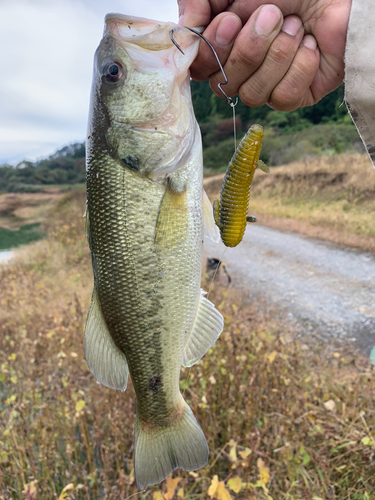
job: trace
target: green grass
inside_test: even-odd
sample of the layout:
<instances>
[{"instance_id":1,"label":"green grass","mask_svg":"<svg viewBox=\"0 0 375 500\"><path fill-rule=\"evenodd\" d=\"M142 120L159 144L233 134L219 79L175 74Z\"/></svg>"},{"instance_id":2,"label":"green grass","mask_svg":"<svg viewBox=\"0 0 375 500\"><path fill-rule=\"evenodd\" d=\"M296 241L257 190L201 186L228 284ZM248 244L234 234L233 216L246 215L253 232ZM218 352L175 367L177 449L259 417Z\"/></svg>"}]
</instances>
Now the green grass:
<instances>
[{"instance_id":1,"label":"green grass","mask_svg":"<svg viewBox=\"0 0 375 500\"><path fill-rule=\"evenodd\" d=\"M39 222L34 224L30 224L24 225L17 230L11 230L0 227L0 250L6 250L30 243L39 240L45 236L45 234L40 228Z\"/></svg>"}]
</instances>

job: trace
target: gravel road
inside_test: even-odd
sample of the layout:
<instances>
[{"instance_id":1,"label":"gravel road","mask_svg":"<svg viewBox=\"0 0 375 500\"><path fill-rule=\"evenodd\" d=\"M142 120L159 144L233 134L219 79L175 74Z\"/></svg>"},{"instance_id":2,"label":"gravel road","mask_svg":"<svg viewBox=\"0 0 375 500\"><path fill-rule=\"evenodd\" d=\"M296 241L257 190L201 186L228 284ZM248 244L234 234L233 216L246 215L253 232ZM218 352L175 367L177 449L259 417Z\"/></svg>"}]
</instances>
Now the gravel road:
<instances>
[{"instance_id":1,"label":"gravel road","mask_svg":"<svg viewBox=\"0 0 375 500\"><path fill-rule=\"evenodd\" d=\"M319 335L328 340L333 337L338 340L351 340L368 353L375 344L375 257L369 254L298 235L279 231L255 224L248 226L243 241L235 248L226 250L223 257L224 245L215 243L205 237L205 257L222 258L225 262L233 284L244 289L252 300L266 300L272 309L284 315L295 324L300 325L304 331L317 331Z\"/></svg>"}]
</instances>

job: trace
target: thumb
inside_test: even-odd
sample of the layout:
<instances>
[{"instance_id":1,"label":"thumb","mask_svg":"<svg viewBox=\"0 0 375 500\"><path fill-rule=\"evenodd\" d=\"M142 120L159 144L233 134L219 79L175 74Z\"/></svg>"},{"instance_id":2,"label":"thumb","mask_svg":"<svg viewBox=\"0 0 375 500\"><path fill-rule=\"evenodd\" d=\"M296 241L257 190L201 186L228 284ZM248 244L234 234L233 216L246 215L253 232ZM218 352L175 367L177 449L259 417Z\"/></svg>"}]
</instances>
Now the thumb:
<instances>
[{"instance_id":1,"label":"thumb","mask_svg":"<svg viewBox=\"0 0 375 500\"><path fill-rule=\"evenodd\" d=\"M206 26L210 23L211 19L211 6L209 0L178 0L179 14L179 20L178 24L183 25L189 27L197 27Z\"/></svg>"}]
</instances>

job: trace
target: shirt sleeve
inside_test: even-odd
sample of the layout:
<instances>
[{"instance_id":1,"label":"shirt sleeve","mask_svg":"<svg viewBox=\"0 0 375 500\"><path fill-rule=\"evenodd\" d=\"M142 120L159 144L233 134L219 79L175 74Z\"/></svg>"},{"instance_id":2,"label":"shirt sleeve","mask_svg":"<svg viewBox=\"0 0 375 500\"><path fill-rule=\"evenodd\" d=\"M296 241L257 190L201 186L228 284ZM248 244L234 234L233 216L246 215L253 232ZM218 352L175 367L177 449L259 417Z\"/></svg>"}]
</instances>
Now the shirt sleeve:
<instances>
[{"instance_id":1,"label":"shirt sleeve","mask_svg":"<svg viewBox=\"0 0 375 500\"><path fill-rule=\"evenodd\" d=\"M364 143L373 164L375 166L375 7L374 0L353 0L351 11L347 38L345 60L345 100L350 114Z\"/></svg>"}]
</instances>

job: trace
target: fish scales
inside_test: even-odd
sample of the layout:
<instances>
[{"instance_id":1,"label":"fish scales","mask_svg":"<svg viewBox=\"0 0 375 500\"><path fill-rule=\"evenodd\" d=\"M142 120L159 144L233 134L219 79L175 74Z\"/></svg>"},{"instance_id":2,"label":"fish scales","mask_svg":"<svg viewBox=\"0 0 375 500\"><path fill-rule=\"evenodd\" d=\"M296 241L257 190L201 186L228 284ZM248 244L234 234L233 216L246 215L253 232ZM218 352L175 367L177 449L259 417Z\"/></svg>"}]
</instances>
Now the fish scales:
<instances>
[{"instance_id":1,"label":"fish scales","mask_svg":"<svg viewBox=\"0 0 375 500\"><path fill-rule=\"evenodd\" d=\"M94 277L94 289L85 332L85 354L90 369L98 381L111 388L125 391L129 372L138 398L135 430L135 475L139 488L162 481L173 469L196 470L207 462L208 450L203 433L179 390L180 365L190 366L200 359L221 333L223 326L222 316L200 292L200 275L203 245L202 152L200 133L193 112L190 95L188 67L196 54L198 43L191 34L180 37L186 56L179 55L169 38L169 31L176 25L119 15L108 15L105 33L96 53L87 146L87 235L90 247Z\"/></svg>"},{"instance_id":2,"label":"fish scales","mask_svg":"<svg viewBox=\"0 0 375 500\"><path fill-rule=\"evenodd\" d=\"M190 268L194 271L186 276L187 259L200 260L200 247L198 238L202 239L200 226L191 228L196 232L195 242L181 247L180 251L171 253L169 262L165 263L160 255L153 251L155 229L158 211L165 189L161 186L152 182L146 183L135 174L107 161L104 169L105 173L97 178L94 171L88 178L90 226L93 242L92 252L95 256L97 275L108 273L101 279L94 275L102 308L108 327L113 334L116 345L126 353L132 379L138 399L139 416L146 421L159 421L161 415L166 415L175 408L179 398L178 375L181 364L180 357L173 352L182 348L172 339L172 355L164 354L167 339L162 338L170 328L189 328L192 319L185 317L184 312L190 310L179 301L180 294L174 295L178 300L168 302L172 326L159 314L164 304L182 283L193 283L186 299L196 303L200 276L197 266ZM160 387L155 391L149 390L149 381L156 376L162 377Z\"/></svg>"}]
</instances>

